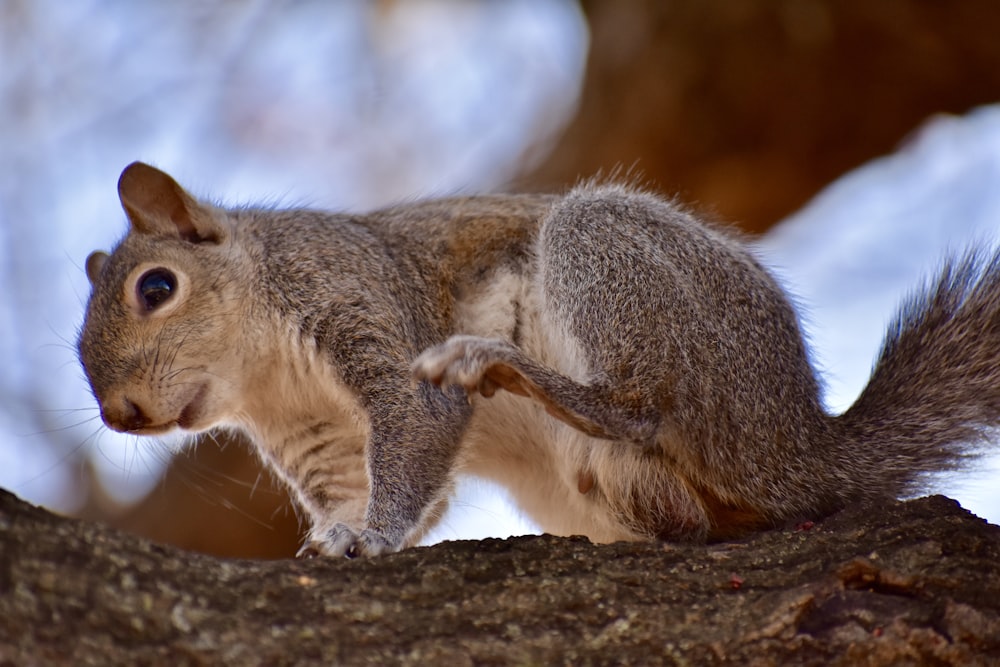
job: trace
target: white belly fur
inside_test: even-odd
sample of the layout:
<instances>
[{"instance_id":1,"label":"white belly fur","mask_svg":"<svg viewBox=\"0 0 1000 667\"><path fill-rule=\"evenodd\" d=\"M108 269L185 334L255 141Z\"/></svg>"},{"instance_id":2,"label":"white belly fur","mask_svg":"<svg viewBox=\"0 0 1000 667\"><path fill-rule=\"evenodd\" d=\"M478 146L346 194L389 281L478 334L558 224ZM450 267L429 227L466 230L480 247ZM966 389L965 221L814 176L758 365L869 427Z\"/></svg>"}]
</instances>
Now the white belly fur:
<instances>
[{"instance_id":1,"label":"white belly fur","mask_svg":"<svg viewBox=\"0 0 1000 667\"><path fill-rule=\"evenodd\" d=\"M533 400L500 391L492 399L474 395L474 415L461 450L460 471L494 481L507 489L521 510L546 532L559 535L587 534L597 542L636 539L636 535L621 525L597 490L580 493L580 473L598 474L597 484L601 484L601 476L614 471L624 452L614 443L589 437L550 416ZM528 280L511 272L494 277L487 289L461 301L456 310L457 333L511 340L519 318L522 349L538 361L572 378L584 381L588 372L585 360L572 336L560 324L538 315L553 310L540 307L541 294Z\"/></svg>"}]
</instances>

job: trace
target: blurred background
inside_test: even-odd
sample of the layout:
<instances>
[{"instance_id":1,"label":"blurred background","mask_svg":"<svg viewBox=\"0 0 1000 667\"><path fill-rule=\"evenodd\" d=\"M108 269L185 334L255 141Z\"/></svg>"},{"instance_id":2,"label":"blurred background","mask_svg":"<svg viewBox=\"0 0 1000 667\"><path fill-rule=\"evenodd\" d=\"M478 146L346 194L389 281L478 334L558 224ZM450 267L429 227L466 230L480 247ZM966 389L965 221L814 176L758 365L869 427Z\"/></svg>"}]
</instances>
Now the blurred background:
<instances>
[{"instance_id":1,"label":"blurred background","mask_svg":"<svg viewBox=\"0 0 1000 667\"><path fill-rule=\"evenodd\" d=\"M110 247L127 229L114 189L119 172L130 160L143 159L168 171L192 192L225 203L303 205L358 211L419 196L506 190L562 190L584 177L630 169L644 183L753 234L761 253L796 294L833 410L846 409L863 384L894 304L951 250L996 238L1000 221L1000 3L990 0L938 3L898 0L622 0L614 2L555 0L454 0L175 2L0 0L0 486L57 511L110 523L155 539L219 555L279 557L295 553L301 525L288 499L240 441L216 436L194 447L178 439L136 440L104 429L75 357L75 340L89 289L82 266L90 250ZM496 490L470 480L431 541L532 531ZM1000 521L997 463L990 458L971 473L943 478L934 486L994 522Z\"/></svg>"}]
</instances>

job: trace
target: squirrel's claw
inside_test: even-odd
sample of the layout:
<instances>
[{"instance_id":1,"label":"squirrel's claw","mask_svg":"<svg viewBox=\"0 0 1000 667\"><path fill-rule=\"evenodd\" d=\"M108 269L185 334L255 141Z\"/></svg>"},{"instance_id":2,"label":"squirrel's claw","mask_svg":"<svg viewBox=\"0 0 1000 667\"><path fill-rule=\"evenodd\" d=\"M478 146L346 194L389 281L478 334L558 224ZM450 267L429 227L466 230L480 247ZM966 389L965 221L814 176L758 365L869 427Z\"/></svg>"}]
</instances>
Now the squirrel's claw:
<instances>
[{"instance_id":1,"label":"squirrel's claw","mask_svg":"<svg viewBox=\"0 0 1000 667\"><path fill-rule=\"evenodd\" d=\"M387 538L377 531L365 529L358 532L344 524L337 524L327 532L322 539L311 538L304 543L295 557L307 559L323 556L328 557L344 557L348 558L371 557L398 551L398 546L394 546Z\"/></svg>"},{"instance_id":2,"label":"squirrel's claw","mask_svg":"<svg viewBox=\"0 0 1000 667\"><path fill-rule=\"evenodd\" d=\"M296 558L301 559L313 559L323 555L316 543L311 540L307 540L296 553Z\"/></svg>"},{"instance_id":3,"label":"squirrel's claw","mask_svg":"<svg viewBox=\"0 0 1000 667\"><path fill-rule=\"evenodd\" d=\"M460 386L470 395L478 393L487 398L492 397L499 388L505 388L489 374L494 364L498 361L496 353L498 348L503 348L503 343L471 336L454 336L444 343L428 349L416 358L411 367L412 376L416 380L426 380L439 387Z\"/></svg>"}]
</instances>

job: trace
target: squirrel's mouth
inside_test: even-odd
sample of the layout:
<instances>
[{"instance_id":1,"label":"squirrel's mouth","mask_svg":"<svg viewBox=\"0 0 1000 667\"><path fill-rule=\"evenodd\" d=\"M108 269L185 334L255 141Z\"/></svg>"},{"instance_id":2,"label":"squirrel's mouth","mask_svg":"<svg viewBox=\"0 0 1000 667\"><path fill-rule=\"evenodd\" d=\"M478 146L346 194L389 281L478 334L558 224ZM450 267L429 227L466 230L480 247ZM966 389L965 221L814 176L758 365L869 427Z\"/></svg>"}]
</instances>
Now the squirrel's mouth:
<instances>
[{"instance_id":1,"label":"squirrel's mouth","mask_svg":"<svg viewBox=\"0 0 1000 667\"><path fill-rule=\"evenodd\" d=\"M182 429L187 430L191 430L193 426L202 415L204 408L204 399L208 389L208 384L204 383L199 388L192 399L184 408L181 412L176 421L176 425Z\"/></svg>"},{"instance_id":2,"label":"squirrel's mouth","mask_svg":"<svg viewBox=\"0 0 1000 667\"><path fill-rule=\"evenodd\" d=\"M127 409L121 414L107 412L103 413L106 424L115 431L131 434L144 436L165 434L177 428L185 430L199 430L197 424L204 414L205 398L208 392L208 383L203 383L197 390L176 418L156 423L151 420L140 406L126 399Z\"/></svg>"},{"instance_id":3,"label":"squirrel's mouth","mask_svg":"<svg viewBox=\"0 0 1000 667\"><path fill-rule=\"evenodd\" d=\"M176 427L176 422L169 422L169 423L157 425L149 425L121 431L121 432L133 435L141 435L145 436L162 435L168 433Z\"/></svg>"}]
</instances>

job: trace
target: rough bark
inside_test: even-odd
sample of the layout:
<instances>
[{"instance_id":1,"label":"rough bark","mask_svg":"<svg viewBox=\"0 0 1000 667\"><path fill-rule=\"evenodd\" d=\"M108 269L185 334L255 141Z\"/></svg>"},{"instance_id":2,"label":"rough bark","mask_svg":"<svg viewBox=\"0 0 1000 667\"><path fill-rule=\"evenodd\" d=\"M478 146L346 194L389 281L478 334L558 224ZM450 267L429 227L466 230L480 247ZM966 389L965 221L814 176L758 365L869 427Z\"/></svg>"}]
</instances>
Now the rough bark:
<instances>
[{"instance_id":1,"label":"rough bark","mask_svg":"<svg viewBox=\"0 0 1000 667\"><path fill-rule=\"evenodd\" d=\"M547 664L987 664L1000 659L1000 531L940 496L877 507L855 508L812 526L758 534L744 541L706 545L620 544L596 546L581 538L538 537L445 543L372 560L259 561L218 559L159 545L99 524L58 517L0 491L0 665L24 665Z\"/></svg>"}]
</instances>

